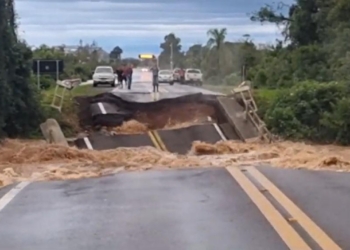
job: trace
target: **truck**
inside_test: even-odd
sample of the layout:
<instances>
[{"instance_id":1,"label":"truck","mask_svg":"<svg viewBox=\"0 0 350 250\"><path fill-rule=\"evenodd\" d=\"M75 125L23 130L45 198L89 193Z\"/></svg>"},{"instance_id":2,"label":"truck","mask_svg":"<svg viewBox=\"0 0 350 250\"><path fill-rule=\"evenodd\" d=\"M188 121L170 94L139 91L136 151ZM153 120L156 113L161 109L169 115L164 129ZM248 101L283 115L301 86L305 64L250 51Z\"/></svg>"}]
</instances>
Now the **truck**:
<instances>
[{"instance_id":1,"label":"truck","mask_svg":"<svg viewBox=\"0 0 350 250\"><path fill-rule=\"evenodd\" d=\"M197 69L194 69L190 68L185 70L184 80L185 84L192 84L196 86L202 86L203 80L203 76L201 70Z\"/></svg>"}]
</instances>

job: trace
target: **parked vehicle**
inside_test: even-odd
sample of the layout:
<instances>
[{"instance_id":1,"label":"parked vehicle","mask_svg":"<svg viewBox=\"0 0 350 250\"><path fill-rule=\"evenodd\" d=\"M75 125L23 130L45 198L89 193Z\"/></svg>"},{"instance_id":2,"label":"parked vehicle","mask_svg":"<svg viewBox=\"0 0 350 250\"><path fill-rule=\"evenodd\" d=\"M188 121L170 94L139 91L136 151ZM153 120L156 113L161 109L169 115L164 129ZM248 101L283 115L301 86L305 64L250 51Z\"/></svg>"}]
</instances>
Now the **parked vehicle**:
<instances>
[{"instance_id":1,"label":"parked vehicle","mask_svg":"<svg viewBox=\"0 0 350 250\"><path fill-rule=\"evenodd\" d=\"M175 68L173 74L174 82L177 82L183 84L185 83L185 77L184 79L185 70L180 68Z\"/></svg>"},{"instance_id":2,"label":"parked vehicle","mask_svg":"<svg viewBox=\"0 0 350 250\"><path fill-rule=\"evenodd\" d=\"M108 84L112 86L113 87L115 87L115 84L116 76L115 76L113 68L110 66L97 66L95 70L93 76L93 86L95 87L99 85L100 84Z\"/></svg>"},{"instance_id":3,"label":"parked vehicle","mask_svg":"<svg viewBox=\"0 0 350 250\"><path fill-rule=\"evenodd\" d=\"M174 82L180 82L180 70L182 69L178 68L175 68L173 71L173 76Z\"/></svg>"},{"instance_id":4,"label":"parked vehicle","mask_svg":"<svg viewBox=\"0 0 350 250\"><path fill-rule=\"evenodd\" d=\"M192 84L198 86L202 86L203 80L203 76L201 70L197 69L186 69L185 74L184 81L185 79L185 84Z\"/></svg>"},{"instance_id":5,"label":"parked vehicle","mask_svg":"<svg viewBox=\"0 0 350 250\"><path fill-rule=\"evenodd\" d=\"M171 70L160 70L158 74L158 83L169 83L171 85L175 84L174 83L173 71Z\"/></svg>"}]
</instances>

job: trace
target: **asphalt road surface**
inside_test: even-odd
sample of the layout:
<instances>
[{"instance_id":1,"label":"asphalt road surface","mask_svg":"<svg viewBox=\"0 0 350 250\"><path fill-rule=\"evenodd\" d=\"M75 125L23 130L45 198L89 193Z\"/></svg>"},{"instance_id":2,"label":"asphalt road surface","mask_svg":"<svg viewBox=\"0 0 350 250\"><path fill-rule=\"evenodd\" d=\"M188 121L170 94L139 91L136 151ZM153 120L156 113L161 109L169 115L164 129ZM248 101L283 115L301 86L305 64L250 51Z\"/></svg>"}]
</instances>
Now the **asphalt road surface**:
<instances>
[{"instance_id":1,"label":"asphalt road surface","mask_svg":"<svg viewBox=\"0 0 350 250\"><path fill-rule=\"evenodd\" d=\"M267 166L263 167L248 166L243 168L211 168L134 172L127 172L105 177L76 180L28 183L22 182L0 189L0 250L97 250L125 249L136 250L207 250L243 250L324 249L329 250L350 249L350 218L349 214L350 202L350 173L339 173L315 171L278 169ZM133 87L150 91L151 87L140 75L139 80L135 79ZM163 85L161 91L198 90L189 86L171 86ZM111 91L124 91L116 88Z\"/></svg>"},{"instance_id":2,"label":"asphalt road surface","mask_svg":"<svg viewBox=\"0 0 350 250\"><path fill-rule=\"evenodd\" d=\"M150 72L143 72L139 69L135 69L133 75L133 81L131 90L127 90L125 86L122 88L119 87L113 88L107 85L100 85L96 88L103 90L107 92L128 92L149 93L153 92L152 77ZM161 83L159 86L159 92L166 93L170 92L179 93L198 93L219 95L222 93L210 91L203 88L189 85L183 85L176 83L172 85L165 83ZM92 80L88 81L82 85L92 85Z\"/></svg>"},{"instance_id":3,"label":"asphalt road surface","mask_svg":"<svg viewBox=\"0 0 350 250\"><path fill-rule=\"evenodd\" d=\"M268 167L246 167L246 172L236 168L218 168L154 171L121 173L117 175L90 179L29 183L21 183L0 189L0 249L22 250L73 249L95 250L128 249L176 250L181 249L214 249L218 250L239 249L245 250L320 249L350 249L348 208L350 207L350 173L313 172L300 170L285 170ZM276 185L265 183L263 178L256 173L256 169ZM282 192L292 200L292 206L283 195L277 192Z\"/></svg>"}]
</instances>

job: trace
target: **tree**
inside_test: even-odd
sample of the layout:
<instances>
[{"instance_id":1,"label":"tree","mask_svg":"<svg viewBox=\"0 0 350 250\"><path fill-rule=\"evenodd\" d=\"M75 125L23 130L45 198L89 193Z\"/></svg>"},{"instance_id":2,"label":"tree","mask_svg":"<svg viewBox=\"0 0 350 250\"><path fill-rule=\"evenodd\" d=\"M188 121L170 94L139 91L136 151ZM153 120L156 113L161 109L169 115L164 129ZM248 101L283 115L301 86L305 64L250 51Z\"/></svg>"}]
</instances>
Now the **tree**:
<instances>
[{"instance_id":1,"label":"tree","mask_svg":"<svg viewBox=\"0 0 350 250\"><path fill-rule=\"evenodd\" d=\"M28 136L33 130L37 130L40 123L43 117L41 111L37 90L30 80L31 78L31 66L32 52L24 42L18 40L16 30L15 14L13 0L0 1L0 35L2 40L0 44L0 105L2 109L0 116L0 128L2 136L7 135L12 137L21 136Z\"/></svg>"},{"instance_id":2,"label":"tree","mask_svg":"<svg viewBox=\"0 0 350 250\"><path fill-rule=\"evenodd\" d=\"M203 56L203 49L202 45L198 44L195 44L189 48L185 55L186 60L185 63L186 67L191 68L201 68L202 64Z\"/></svg>"},{"instance_id":3,"label":"tree","mask_svg":"<svg viewBox=\"0 0 350 250\"><path fill-rule=\"evenodd\" d=\"M324 30L319 24L315 18L315 16L319 13L320 1L310 0L297 0L295 4L289 5L282 3L278 3L277 6L267 5L263 7L251 17L251 21L259 21L263 23L268 22L273 23L279 26L284 26L284 29L282 33L284 36L286 41L289 40L293 46L297 46L306 45L319 42L323 34ZM287 12L289 14L284 16L283 12Z\"/></svg>"},{"instance_id":4,"label":"tree","mask_svg":"<svg viewBox=\"0 0 350 250\"><path fill-rule=\"evenodd\" d=\"M121 56L123 52L123 50L118 46L116 46L110 53L109 55L110 59L110 60L119 61L121 60Z\"/></svg>"},{"instance_id":5,"label":"tree","mask_svg":"<svg viewBox=\"0 0 350 250\"><path fill-rule=\"evenodd\" d=\"M8 48L10 42L8 38L8 30L7 13L6 15L7 10L5 1L0 1L0 35L1 39L0 48L0 110L3 110L0 114L0 136L3 137L4 135L3 127L5 126L5 121L8 114L8 107L10 103L10 88L7 81L7 73L6 75L7 63L6 52Z\"/></svg>"},{"instance_id":6,"label":"tree","mask_svg":"<svg viewBox=\"0 0 350 250\"><path fill-rule=\"evenodd\" d=\"M66 53L65 50L66 47L64 46L57 48L50 47L43 45L33 51L33 57L37 59L58 60L63 60L65 66L63 74L60 75L60 78L71 78L75 77L80 78L84 81L88 80L91 74L91 73L100 62L99 54L100 50L92 45L87 44L82 46L79 46L75 52ZM55 81L55 74L50 77Z\"/></svg>"},{"instance_id":7,"label":"tree","mask_svg":"<svg viewBox=\"0 0 350 250\"><path fill-rule=\"evenodd\" d=\"M210 29L207 33L207 34L209 38L207 44L208 48L217 50L216 51L217 63L217 67L218 71L221 75L222 71L222 65L221 61L223 50L224 44L227 34L227 29L225 28L221 28L223 29Z\"/></svg>"},{"instance_id":8,"label":"tree","mask_svg":"<svg viewBox=\"0 0 350 250\"><path fill-rule=\"evenodd\" d=\"M227 29L225 28L221 28L223 29L210 29L207 33L207 34L209 38L207 45L209 48L214 48L218 50L219 50L223 47L227 34Z\"/></svg>"},{"instance_id":9,"label":"tree","mask_svg":"<svg viewBox=\"0 0 350 250\"><path fill-rule=\"evenodd\" d=\"M184 65L184 53L182 52L181 39L177 37L176 36L175 34L171 33L164 37L164 42L160 44L160 49L161 47L162 51L159 56L158 61L159 59L159 64L161 68L170 68L171 66L171 54L173 57L173 67L183 67Z\"/></svg>"}]
</instances>

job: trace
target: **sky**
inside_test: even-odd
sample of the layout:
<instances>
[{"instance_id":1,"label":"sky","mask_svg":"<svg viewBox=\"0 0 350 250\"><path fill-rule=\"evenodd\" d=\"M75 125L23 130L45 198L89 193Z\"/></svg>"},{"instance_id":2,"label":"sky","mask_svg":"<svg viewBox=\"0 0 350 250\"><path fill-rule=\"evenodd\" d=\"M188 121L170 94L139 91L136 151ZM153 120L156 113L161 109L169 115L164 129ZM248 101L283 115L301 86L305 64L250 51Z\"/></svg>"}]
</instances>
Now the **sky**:
<instances>
[{"instance_id":1,"label":"sky","mask_svg":"<svg viewBox=\"0 0 350 250\"><path fill-rule=\"evenodd\" d=\"M124 50L123 57L134 57L141 53L147 53L160 54L159 44L164 41L164 36L172 32L180 38L184 50L194 44L204 44L208 41L207 31L212 28L227 28L228 33L227 40L238 40L245 34L250 34L255 43L274 43L276 38L280 38L280 30L273 25L250 22L249 14L257 10L266 3L272 2L272 0L182 0L142 0L129 1L125 0L105 0L101 1L91 0L15 0L15 6L19 19L19 36L27 41L30 46L38 46L42 44L53 46L65 44L70 45L78 45L81 38L84 43L90 43L94 40L109 53L115 46L119 46Z\"/></svg>"}]
</instances>

